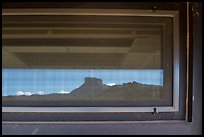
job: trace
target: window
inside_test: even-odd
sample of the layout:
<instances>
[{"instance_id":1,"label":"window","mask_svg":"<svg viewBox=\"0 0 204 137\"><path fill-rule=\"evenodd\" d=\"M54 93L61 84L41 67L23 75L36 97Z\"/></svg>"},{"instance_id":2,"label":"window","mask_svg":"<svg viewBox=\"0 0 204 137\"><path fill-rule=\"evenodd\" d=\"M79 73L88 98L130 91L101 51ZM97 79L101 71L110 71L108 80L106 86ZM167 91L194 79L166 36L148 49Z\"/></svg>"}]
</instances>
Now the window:
<instances>
[{"instance_id":1,"label":"window","mask_svg":"<svg viewBox=\"0 0 204 137\"><path fill-rule=\"evenodd\" d=\"M2 70L3 74L2 78L3 84L2 90L3 108L3 112L102 112L174 112L179 111L179 20L177 11L159 11L155 12L142 10L105 10L96 9L92 10L86 9L68 9L42 10L38 9L31 12L29 9L23 10L13 9L15 10L3 10L3 38L2 49L3 59Z\"/></svg>"}]
</instances>

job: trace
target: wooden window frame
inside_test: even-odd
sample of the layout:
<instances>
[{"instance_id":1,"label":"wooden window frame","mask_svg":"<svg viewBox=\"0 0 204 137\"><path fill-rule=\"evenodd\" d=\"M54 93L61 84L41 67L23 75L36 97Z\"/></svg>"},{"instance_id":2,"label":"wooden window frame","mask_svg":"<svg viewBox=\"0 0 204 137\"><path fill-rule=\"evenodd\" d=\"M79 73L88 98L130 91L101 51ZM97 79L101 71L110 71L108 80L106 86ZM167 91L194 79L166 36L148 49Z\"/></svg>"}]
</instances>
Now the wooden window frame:
<instances>
[{"instance_id":1,"label":"wooden window frame","mask_svg":"<svg viewBox=\"0 0 204 137\"><path fill-rule=\"evenodd\" d=\"M109 16L135 16L158 17L172 17L173 21L173 88L172 86L173 92L173 105L171 106L166 106L144 107L2 107L2 112L44 112L49 113L49 112L53 113L58 112L56 113L77 112L131 112L178 112L179 110L179 56L180 58L179 51L179 11L158 10L155 12L151 10L132 10L110 9L105 9L107 10L99 9L3 9L2 11L2 15L4 16L8 16L13 15L11 16L32 15L67 15L86 15Z\"/></svg>"}]
</instances>

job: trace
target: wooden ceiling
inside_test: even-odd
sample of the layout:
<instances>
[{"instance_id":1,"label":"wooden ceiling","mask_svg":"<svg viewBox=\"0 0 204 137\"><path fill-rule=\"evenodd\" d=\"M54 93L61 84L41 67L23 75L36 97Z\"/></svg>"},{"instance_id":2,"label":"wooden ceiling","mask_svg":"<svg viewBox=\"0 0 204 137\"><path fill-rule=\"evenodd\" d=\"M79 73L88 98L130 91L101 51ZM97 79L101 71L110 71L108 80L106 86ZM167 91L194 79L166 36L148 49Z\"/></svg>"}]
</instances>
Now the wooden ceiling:
<instances>
[{"instance_id":1,"label":"wooden ceiling","mask_svg":"<svg viewBox=\"0 0 204 137\"><path fill-rule=\"evenodd\" d=\"M153 18L141 17L121 17L99 16L3 16L2 25L2 53L3 61L2 68L83 68L95 68L138 69L161 69L161 64L162 24Z\"/></svg>"}]
</instances>

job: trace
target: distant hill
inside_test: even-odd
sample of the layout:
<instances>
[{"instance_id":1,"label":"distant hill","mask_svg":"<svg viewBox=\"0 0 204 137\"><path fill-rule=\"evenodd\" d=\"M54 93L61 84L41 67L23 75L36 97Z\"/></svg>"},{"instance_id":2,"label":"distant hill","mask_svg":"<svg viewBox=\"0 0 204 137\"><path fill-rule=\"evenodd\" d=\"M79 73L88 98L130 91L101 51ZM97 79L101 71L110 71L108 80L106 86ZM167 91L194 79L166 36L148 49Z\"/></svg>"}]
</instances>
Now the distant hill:
<instances>
[{"instance_id":1,"label":"distant hill","mask_svg":"<svg viewBox=\"0 0 204 137\"><path fill-rule=\"evenodd\" d=\"M68 94L68 96L73 97L83 98L96 96L98 94L104 93L104 91L105 91L110 87L102 83L102 80L97 78L92 78L88 77L86 78L85 79L85 83L83 84L78 88L72 91Z\"/></svg>"},{"instance_id":2,"label":"distant hill","mask_svg":"<svg viewBox=\"0 0 204 137\"><path fill-rule=\"evenodd\" d=\"M127 83L123 83L122 85L116 85L111 87L106 90L106 92L98 94L96 97L97 99L112 100L123 100L129 101L140 100L159 99L160 97L160 92L162 87L161 86L149 85L142 84L135 82L131 82Z\"/></svg>"}]
</instances>

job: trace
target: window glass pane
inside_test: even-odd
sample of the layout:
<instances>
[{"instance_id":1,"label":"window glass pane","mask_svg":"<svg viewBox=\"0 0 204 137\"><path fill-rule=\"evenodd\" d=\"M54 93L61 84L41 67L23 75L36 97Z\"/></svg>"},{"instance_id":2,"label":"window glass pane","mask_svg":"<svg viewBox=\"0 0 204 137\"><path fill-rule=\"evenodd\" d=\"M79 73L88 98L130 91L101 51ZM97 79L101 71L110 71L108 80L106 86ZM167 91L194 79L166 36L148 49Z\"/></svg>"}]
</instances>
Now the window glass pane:
<instances>
[{"instance_id":1,"label":"window glass pane","mask_svg":"<svg viewBox=\"0 0 204 137\"><path fill-rule=\"evenodd\" d=\"M125 17L103 16L8 16L4 16L2 28L3 40L2 54L3 59L2 70L2 97L4 106L163 106L172 105L172 19L165 17Z\"/></svg>"}]
</instances>

